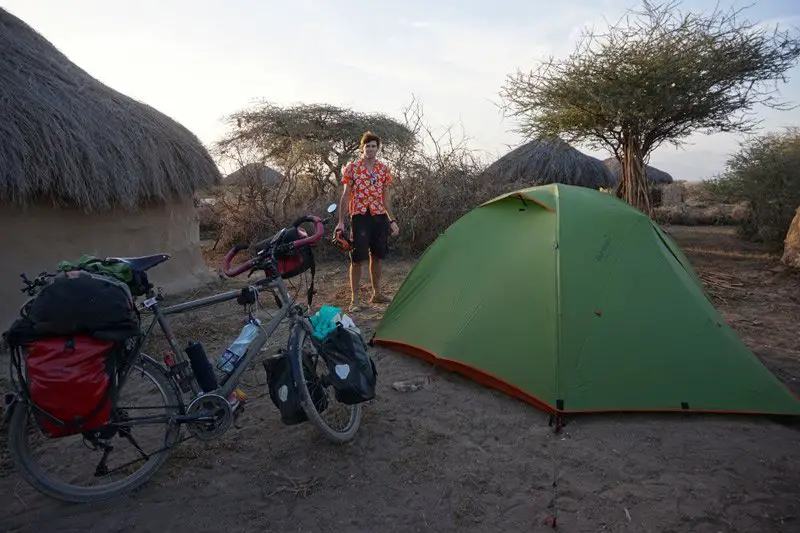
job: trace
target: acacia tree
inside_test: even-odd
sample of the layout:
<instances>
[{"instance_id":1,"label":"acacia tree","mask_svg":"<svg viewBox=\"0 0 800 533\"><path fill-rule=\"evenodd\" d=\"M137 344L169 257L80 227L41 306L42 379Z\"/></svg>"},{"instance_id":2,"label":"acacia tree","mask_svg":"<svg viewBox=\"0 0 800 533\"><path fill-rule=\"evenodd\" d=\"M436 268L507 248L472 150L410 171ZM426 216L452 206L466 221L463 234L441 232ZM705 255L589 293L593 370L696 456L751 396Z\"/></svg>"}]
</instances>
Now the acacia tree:
<instances>
[{"instance_id":1,"label":"acacia tree","mask_svg":"<svg viewBox=\"0 0 800 533\"><path fill-rule=\"evenodd\" d=\"M225 118L230 130L214 147L221 157L235 155L240 158L247 153L247 159L274 163L283 170L291 168L310 177L318 194L322 194L340 182L344 166L357 155L361 135L368 129L380 136L384 145L384 150L390 153L414 143L414 133L403 124L383 114L376 113L370 114L326 104L303 104L287 107L282 107L266 102L253 108L241 110Z\"/></svg>"},{"instance_id":2,"label":"acacia tree","mask_svg":"<svg viewBox=\"0 0 800 533\"><path fill-rule=\"evenodd\" d=\"M739 20L741 10L714 11L708 15L679 12L677 1L658 5L645 1L641 10L631 10L605 33L598 35L584 30L575 51L567 59L557 60L551 58L532 71L509 75L501 92L508 113L521 119L518 131L527 137L556 137L610 151L620 162L623 171L616 195L650 215L651 208L643 169L652 151L666 142L679 146L693 132L748 132L757 126L757 121L747 113L757 104L775 108L787 108L774 95L770 82L786 81L785 74L794 64L800 54L800 40L787 32L770 31L754 23Z\"/></svg>"}]
</instances>

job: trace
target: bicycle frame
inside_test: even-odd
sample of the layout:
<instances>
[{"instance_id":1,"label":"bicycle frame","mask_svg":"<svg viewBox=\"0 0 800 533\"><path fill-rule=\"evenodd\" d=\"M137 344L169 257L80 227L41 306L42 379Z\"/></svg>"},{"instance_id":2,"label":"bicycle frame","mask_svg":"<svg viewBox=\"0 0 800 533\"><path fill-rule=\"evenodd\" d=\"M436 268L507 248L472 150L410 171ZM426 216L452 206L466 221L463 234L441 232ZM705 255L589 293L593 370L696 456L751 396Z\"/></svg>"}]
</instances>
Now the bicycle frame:
<instances>
[{"instance_id":1,"label":"bicycle frame","mask_svg":"<svg viewBox=\"0 0 800 533\"><path fill-rule=\"evenodd\" d=\"M234 391L243 373L285 319L290 318L290 343L295 326L299 320L309 333L313 329L304 309L290 296L284 281L274 267L269 271L274 274L247 286L202 298L161 308L158 303L160 299L153 288L149 290L139 311L149 312L154 318L132 348L128 349L130 356L117 374L117 394L123 387L129 372L140 358L145 358L156 364L157 360L142 353L142 349L157 323L161 327L169 346L169 357L164 362L168 369L168 377L174 386L179 402L178 407L181 413L177 422L186 422L184 394L192 393L195 398L204 393L229 398ZM167 316L196 310L237 299L245 288L255 289L257 300L260 289L265 288L271 291L279 306L279 310L266 325L260 325L258 336L251 342L231 374L225 375L221 383L214 391L203 391L194 374L188 355L179 347ZM322 237L324 225L330 218L322 219L312 216L304 216L293 222L292 226L297 227L306 222L314 222L315 234L270 248L274 262L276 250L285 252L316 243ZM236 253L250 246L236 246L226 255L224 272L230 279L250 269L251 273L260 268L260 262L253 258L229 270L231 261ZM7 409L2 420L7 419L19 396L10 399L6 397ZM268 239L252 245L262 254L269 243ZM303 377L302 369L292 369L296 379ZM337 204L330 204L328 213L334 213ZM134 420L129 418L127 424L136 423L145 419ZM31 288L29 281L23 276L26 283Z\"/></svg>"},{"instance_id":2,"label":"bicycle frame","mask_svg":"<svg viewBox=\"0 0 800 533\"><path fill-rule=\"evenodd\" d=\"M143 305L154 317L136 348L138 353L157 323L163 332L176 361L174 366L179 367L177 378L188 382L195 396L203 393L190 367L188 356L179 346L167 317L208 307L236 299L241 293L241 288L161 308L154 296L150 295ZM264 289L269 290L280 302L280 308L268 323L260 326L258 336L251 343L231 374L227 375L217 389L207 393L219 395L226 398L234 391L242 375L253 359L262 349L283 321L288 317L291 321L290 329L302 314L295 301L290 295L283 279L279 278L260 280L248 286L257 291L257 295ZM184 374L183 369L188 369Z\"/></svg>"}]
</instances>

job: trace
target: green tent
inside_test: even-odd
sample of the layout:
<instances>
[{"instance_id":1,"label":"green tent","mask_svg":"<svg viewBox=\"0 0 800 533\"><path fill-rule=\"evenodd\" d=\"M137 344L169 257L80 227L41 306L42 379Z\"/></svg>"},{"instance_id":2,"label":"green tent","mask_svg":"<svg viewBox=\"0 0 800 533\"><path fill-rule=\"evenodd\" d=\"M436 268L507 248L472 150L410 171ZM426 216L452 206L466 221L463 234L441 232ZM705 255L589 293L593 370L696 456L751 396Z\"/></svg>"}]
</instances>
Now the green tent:
<instances>
[{"instance_id":1,"label":"green tent","mask_svg":"<svg viewBox=\"0 0 800 533\"><path fill-rule=\"evenodd\" d=\"M373 342L428 360L551 412L654 411L692 411L785 414L800 415L800 401L747 348L710 302L696 273L677 245L647 216L611 195L581 187L551 184L502 195L472 210L449 227L427 250L404 281L375 334Z\"/></svg>"}]
</instances>

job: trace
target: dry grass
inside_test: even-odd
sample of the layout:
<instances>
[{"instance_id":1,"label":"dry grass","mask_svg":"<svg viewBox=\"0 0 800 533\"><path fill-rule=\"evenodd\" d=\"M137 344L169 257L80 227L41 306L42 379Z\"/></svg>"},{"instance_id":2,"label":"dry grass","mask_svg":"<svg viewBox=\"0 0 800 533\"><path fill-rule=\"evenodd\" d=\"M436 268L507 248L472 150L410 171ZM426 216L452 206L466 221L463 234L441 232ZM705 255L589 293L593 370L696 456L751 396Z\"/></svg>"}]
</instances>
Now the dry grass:
<instances>
[{"instance_id":1,"label":"dry grass","mask_svg":"<svg viewBox=\"0 0 800 533\"><path fill-rule=\"evenodd\" d=\"M661 206L666 207L670 207L681 206L686 202L687 190L685 182L680 181L666 184L662 186Z\"/></svg>"},{"instance_id":2,"label":"dry grass","mask_svg":"<svg viewBox=\"0 0 800 533\"><path fill-rule=\"evenodd\" d=\"M739 280L736 276L723 274L718 272L714 273L710 272L700 272L699 276L705 287L708 294L716 304L726 304L729 299L744 296L746 289L745 284Z\"/></svg>"},{"instance_id":3,"label":"dry grass","mask_svg":"<svg viewBox=\"0 0 800 533\"><path fill-rule=\"evenodd\" d=\"M270 490L265 488L265 496L269 498L281 493L287 493L294 498L299 498L303 499L308 498L315 489L320 485L320 478L313 477L306 479L294 478L278 472L273 472L270 477L274 479L278 483L283 483Z\"/></svg>"},{"instance_id":4,"label":"dry grass","mask_svg":"<svg viewBox=\"0 0 800 533\"><path fill-rule=\"evenodd\" d=\"M663 224L691 226L740 225L746 220L750 212L744 205L716 204L695 204L685 203L680 205L660 206L653 209L653 217L658 223Z\"/></svg>"},{"instance_id":5,"label":"dry grass","mask_svg":"<svg viewBox=\"0 0 800 533\"><path fill-rule=\"evenodd\" d=\"M734 250L728 250L714 249L702 247L686 246L682 246L682 249L687 252L700 255L714 256L722 258L737 259L746 259L766 261L776 261L776 254L768 252L758 252Z\"/></svg>"},{"instance_id":6,"label":"dry grass","mask_svg":"<svg viewBox=\"0 0 800 533\"><path fill-rule=\"evenodd\" d=\"M195 190L216 184L220 179L219 171L208 152L193 133L167 116L104 85L73 63L42 36L18 18L0 8L0 48L3 52L0 64L0 139L0 203L25 204L43 198L63 205L76 205L87 211L104 210L116 206L132 209L143 203L190 197Z\"/></svg>"}]
</instances>

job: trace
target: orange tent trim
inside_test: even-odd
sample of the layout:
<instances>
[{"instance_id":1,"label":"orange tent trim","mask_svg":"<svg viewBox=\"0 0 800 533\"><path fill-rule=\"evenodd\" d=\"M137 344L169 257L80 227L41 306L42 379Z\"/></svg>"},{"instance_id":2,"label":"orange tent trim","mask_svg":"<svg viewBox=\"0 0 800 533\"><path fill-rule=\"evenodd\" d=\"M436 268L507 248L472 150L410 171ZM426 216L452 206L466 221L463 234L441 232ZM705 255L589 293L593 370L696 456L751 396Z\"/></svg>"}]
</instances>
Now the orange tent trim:
<instances>
[{"instance_id":1,"label":"orange tent trim","mask_svg":"<svg viewBox=\"0 0 800 533\"><path fill-rule=\"evenodd\" d=\"M774 415L774 413L758 411L722 410L712 410L672 408L589 409L583 410L558 409L496 376L461 362L442 358L422 348L414 346L404 342L377 338L373 342L389 349L419 358L433 365L462 375L480 384L500 391L510 396L551 414L591 414L628 412L633 413L667 413L686 412L705 414L767 415Z\"/></svg>"}]
</instances>

